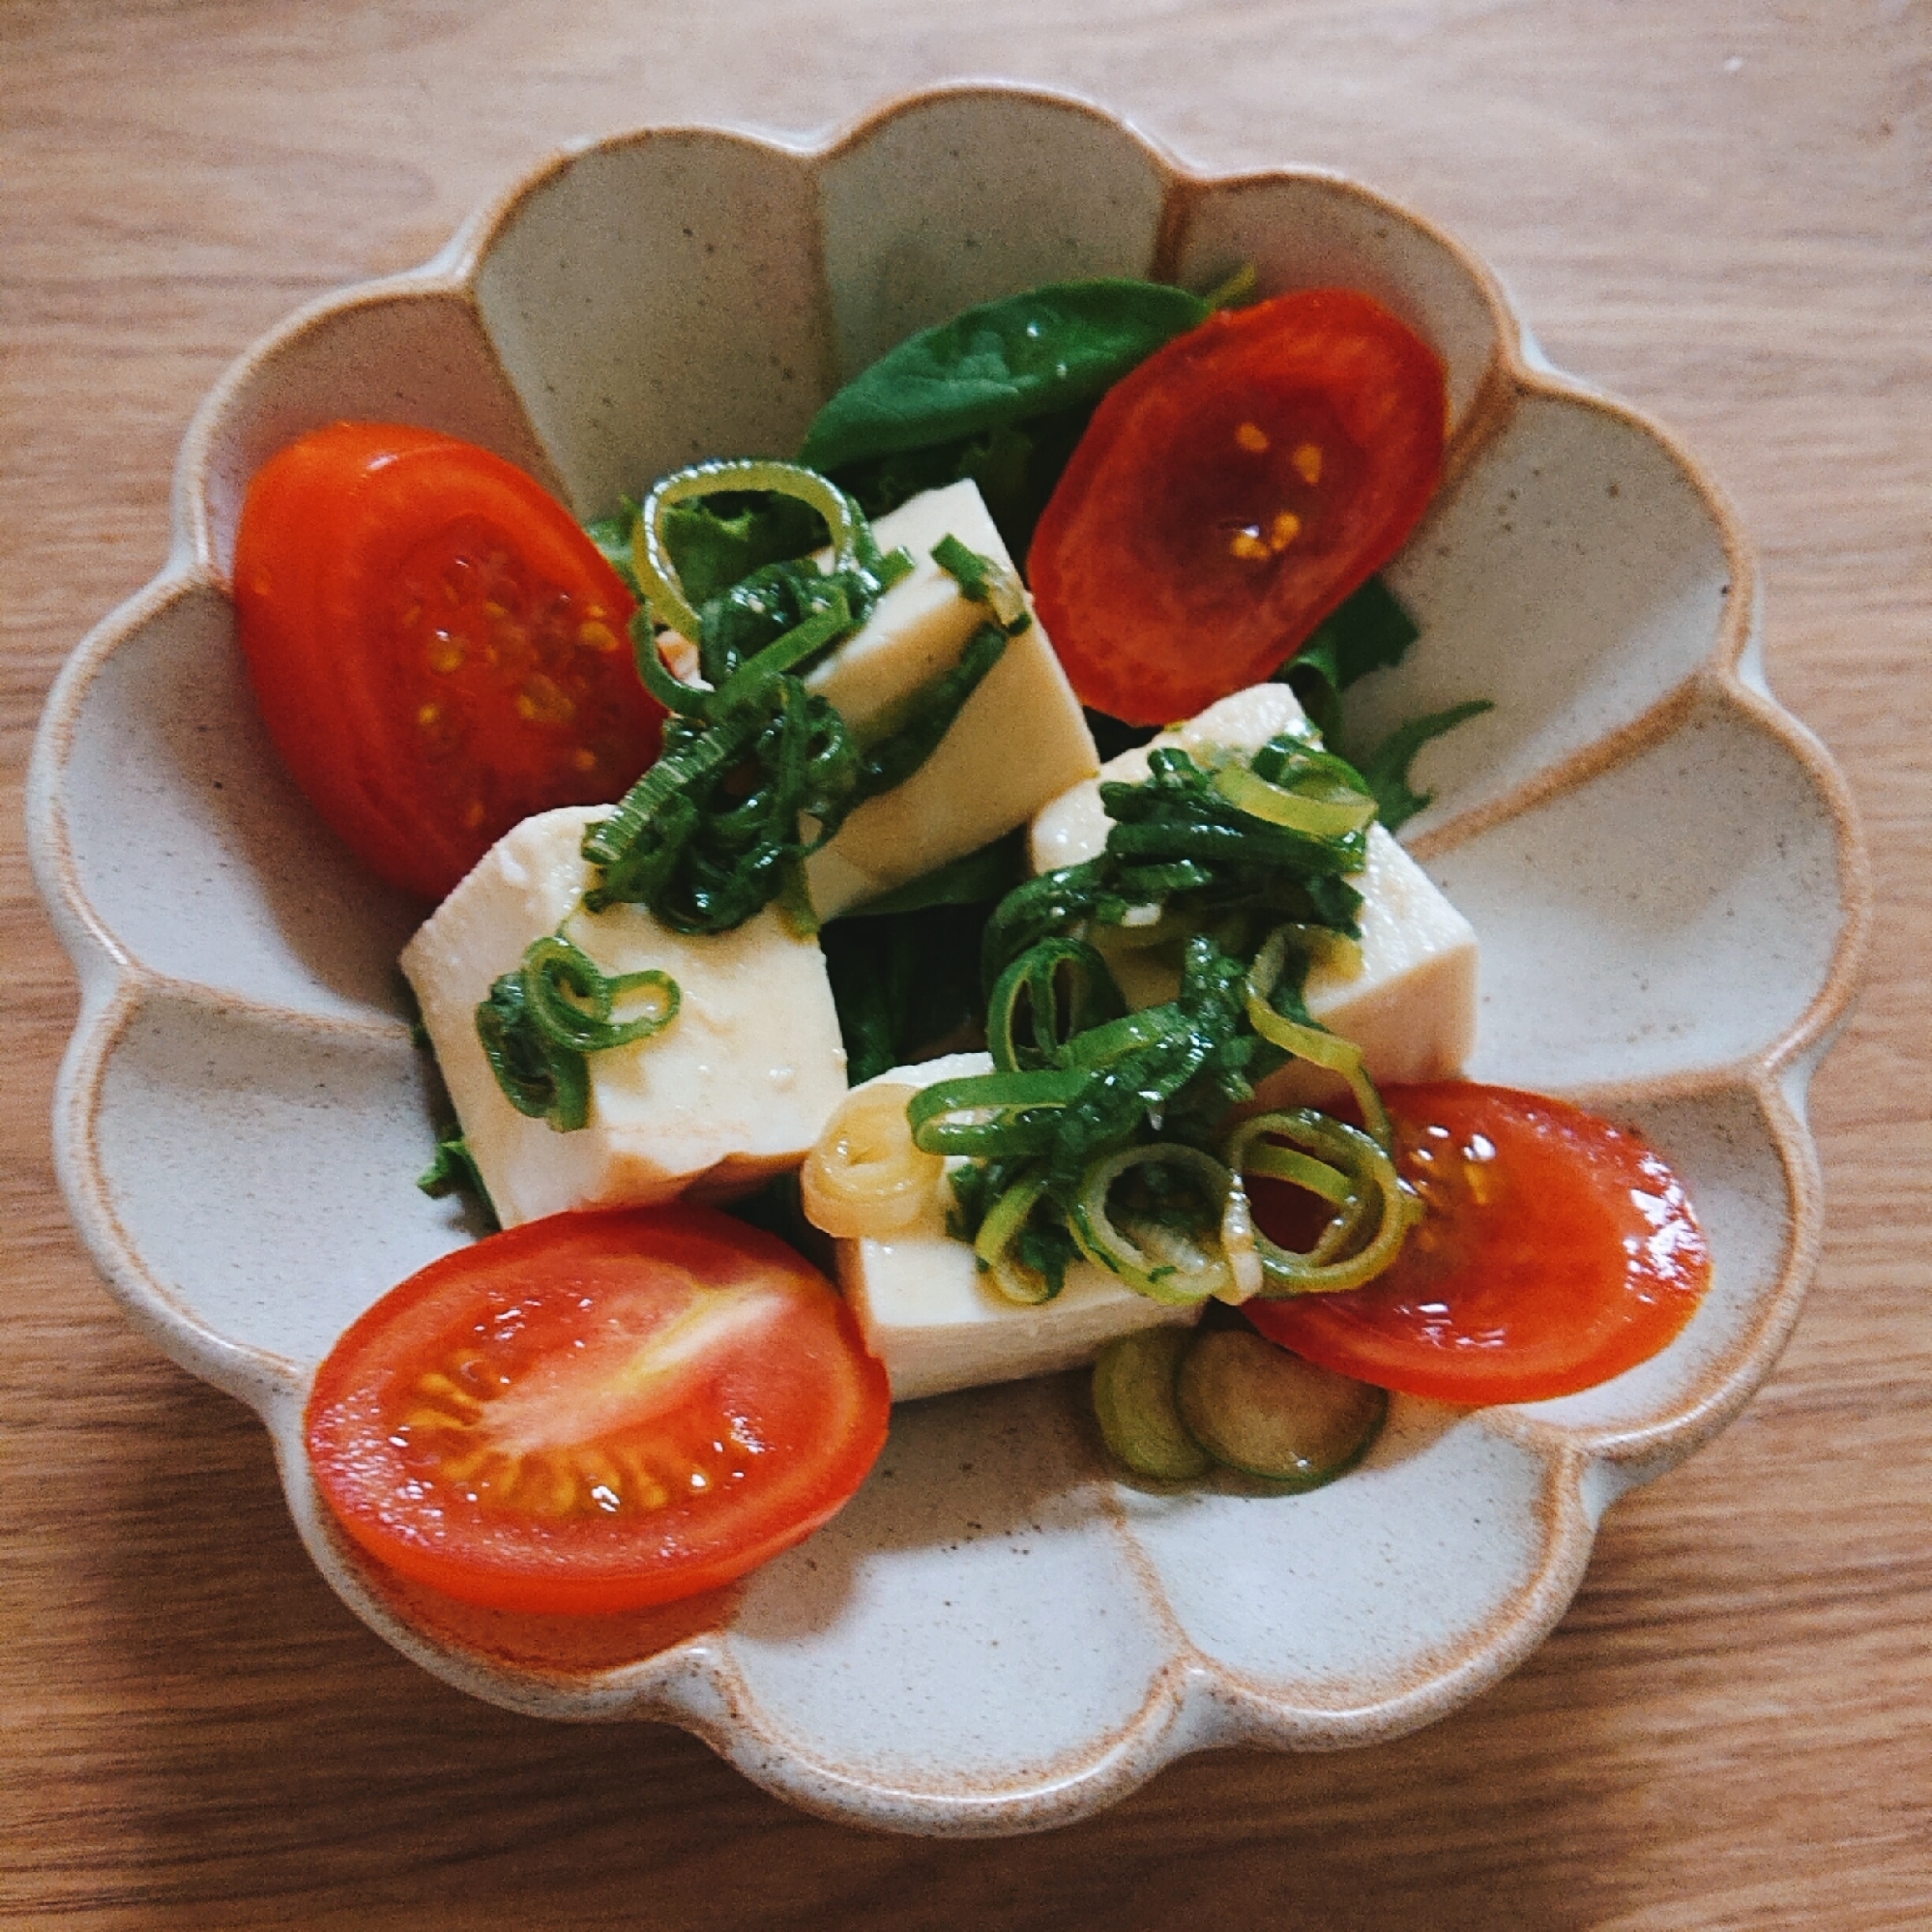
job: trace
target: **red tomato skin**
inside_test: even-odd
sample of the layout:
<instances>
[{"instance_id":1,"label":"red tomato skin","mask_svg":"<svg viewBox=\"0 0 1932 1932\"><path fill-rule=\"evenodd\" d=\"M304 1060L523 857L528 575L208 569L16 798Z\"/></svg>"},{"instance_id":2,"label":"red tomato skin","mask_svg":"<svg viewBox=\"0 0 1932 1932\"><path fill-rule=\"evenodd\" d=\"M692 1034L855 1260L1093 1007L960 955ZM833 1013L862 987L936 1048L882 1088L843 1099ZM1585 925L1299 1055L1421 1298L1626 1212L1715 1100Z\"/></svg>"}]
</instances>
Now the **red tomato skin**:
<instances>
[{"instance_id":1,"label":"red tomato skin","mask_svg":"<svg viewBox=\"0 0 1932 1932\"><path fill-rule=\"evenodd\" d=\"M1447 417L1446 370L1436 351L1372 299L1350 289L1314 289L1218 313L1157 351L1104 395L1039 521L1029 553L1029 577L1039 616L1082 702L1132 723L1165 725L1273 673L1351 593L1398 552L1427 505L1441 477Z\"/></svg>"},{"instance_id":2,"label":"red tomato skin","mask_svg":"<svg viewBox=\"0 0 1932 1932\"><path fill-rule=\"evenodd\" d=\"M234 575L239 638L265 723L299 787L364 864L387 882L424 898L442 898L514 822L552 805L607 802L620 796L658 751L663 713L641 685L626 638L635 600L568 512L527 475L489 452L430 430L389 424L339 423L309 433L274 455L252 480L238 529Z\"/></svg>"},{"instance_id":3,"label":"red tomato skin","mask_svg":"<svg viewBox=\"0 0 1932 1932\"><path fill-rule=\"evenodd\" d=\"M886 1441L891 1400L884 1367L864 1350L854 1317L829 1282L783 1243L712 1209L679 1205L562 1215L528 1223L436 1260L383 1298L344 1333L317 1372L304 1424L312 1472L337 1520L356 1543L395 1571L462 1601L507 1610L571 1615L606 1614L678 1600L733 1581L820 1528L858 1489ZM614 1368L638 1361L637 1336L689 1309L693 1288L735 1291L755 1319L679 1371L680 1405L641 1423L609 1420L574 1443L550 1436L509 1476L507 1459L465 1469L460 1454L483 1438L422 1424L424 1404L462 1419L535 1387L542 1420L542 1391L610 1341ZM604 1510L590 1507L595 1477L620 1496L641 1465L655 1472L666 1500ZM487 1404L425 1395L424 1377L440 1373L472 1389L511 1376ZM575 1500L561 1511L517 1500L519 1480L542 1489L562 1472ZM594 1400L611 1384L591 1375L578 1393Z\"/></svg>"},{"instance_id":4,"label":"red tomato skin","mask_svg":"<svg viewBox=\"0 0 1932 1932\"><path fill-rule=\"evenodd\" d=\"M1320 1365L1399 1391L1468 1405L1542 1400L1591 1388L1656 1355L1683 1331L1710 1284L1711 1253L1681 1182L1637 1135L1559 1099L1476 1083L1447 1082L1386 1090L1384 1098L1395 1121L1398 1165L1430 1210L1390 1270L1355 1292L1244 1304L1259 1332Z\"/></svg>"}]
</instances>

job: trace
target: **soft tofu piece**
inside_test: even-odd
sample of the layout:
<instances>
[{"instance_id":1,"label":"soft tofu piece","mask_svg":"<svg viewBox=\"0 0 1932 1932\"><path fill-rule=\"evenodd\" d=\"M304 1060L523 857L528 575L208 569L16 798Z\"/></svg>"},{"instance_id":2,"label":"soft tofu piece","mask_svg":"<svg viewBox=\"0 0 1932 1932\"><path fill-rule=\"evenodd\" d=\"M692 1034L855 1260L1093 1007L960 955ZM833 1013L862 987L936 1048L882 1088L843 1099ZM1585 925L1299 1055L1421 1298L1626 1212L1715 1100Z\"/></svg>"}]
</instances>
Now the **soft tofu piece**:
<instances>
[{"instance_id":1,"label":"soft tofu piece","mask_svg":"<svg viewBox=\"0 0 1932 1932\"><path fill-rule=\"evenodd\" d=\"M899 787L861 806L806 867L814 905L826 920L965 855L1023 824L1043 805L1097 771L1098 760L1080 707L1038 618L1013 639L924 765ZM806 686L832 702L860 736L868 736L919 688L953 666L988 613L960 594L955 580L931 560L930 550L949 532L971 549L1010 567L1009 553L971 480L922 495L877 520L873 529L882 550L904 546L915 559L914 571L882 597L864 628L806 676Z\"/></svg>"},{"instance_id":2,"label":"soft tofu piece","mask_svg":"<svg viewBox=\"0 0 1932 1932\"><path fill-rule=\"evenodd\" d=\"M569 1134L519 1114L501 1093L477 1037L473 1013L496 978L518 965L528 945L571 915L591 880L578 847L597 807L565 807L523 821L492 848L413 938L401 956L471 1151L505 1226L571 1208L661 1201L689 1190L718 1198L745 1190L772 1171L798 1165L846 1091L845 1059L822 952L770 909L732 933L688 937L672 933L637 905L571 916L568 933L609 975L659 967L679 982L683 1000L677 1020L655 1038L589 1057L592 1097L589 1125Z\"/></svg>"},{"instance_id":3,"label":"soft tofu piece","mask_svg":"<svg viewBox=\"0 0 1932 1932\"><path fill-rule=\"evenodd\" d=\"M1050 1373L1088 1363L1113 1336L1158 1325L1188 1326L1198 1319L1199 1307L1169 1307L1138 1295L1104 1269L1083 1261L1068 1269L1062 1295L1040 1305L1016 1305L1001 1296L978 1271L971 1246L949 1236L944 1225L951 1190L941 1184L912 1225L889 1240L848 1240L837 1243L838 1278L871 1352L884 1362L894 1401ZM921 1088L945 1079L992 1070L986 1054L960 1054L881 1074L876 1082Z\"/></svg>"},{"instance_id":4,"label":"soft tofu piece","mask_svg":"<svg viewBox=\"0 0 1932 1932\"><path fill-rule=\"evenodd\" d=\"M1313 965L1303 990L1310 1014L1324 1026L1360 1045L1372 1079L1392 1084L1444 1077L1458 1071L1474 1048L1477 1025L1478 949L1475 930L1391 835L1378 824L1370 829L1366 869L1351 881L1363 895L1361 944L1356 961ZM1108 761L1097 778L1074 787L1038 813L1030 836L1031 861L1037 873L1081 863L1102 852L1109 825L1098 794L1100 781L1140 782L1148 777L1150 750L1164 746L1201 753L1217 749L1250 756L1274 736L1304 721L1304 713L1286 685L1265 684L1232 694L1153 741ZM1135 1009L1171 1000L1178 987L1178 962L1162 951L1109 951L1124 994ZM1263 1098L1276 1103L1311 1090L1311 1074L1297 1063L1264 1085Z\"/></svg>"}]
</instances>

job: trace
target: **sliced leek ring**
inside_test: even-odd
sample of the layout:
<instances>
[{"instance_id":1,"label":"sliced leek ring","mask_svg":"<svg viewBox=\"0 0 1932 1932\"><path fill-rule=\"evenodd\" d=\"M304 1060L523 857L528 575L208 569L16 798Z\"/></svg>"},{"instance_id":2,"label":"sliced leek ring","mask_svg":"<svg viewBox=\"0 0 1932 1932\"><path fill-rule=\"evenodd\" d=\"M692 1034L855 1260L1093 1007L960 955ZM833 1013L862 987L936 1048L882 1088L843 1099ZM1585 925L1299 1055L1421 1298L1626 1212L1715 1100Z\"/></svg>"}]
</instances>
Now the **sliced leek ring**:
<instances>
[{"instance_id":1,"label":"sliced leek ring","mask_svg":"<svg viewBox=\"0 0 1932 1932\"><path fill-rule=\"evenodd\" d=\"M1215 1223L1221 1220L1230 1181L1228 1169L1201 1150L1183 1145L1155 1143L1127 1149L1095 1162L1085 1174L1068 1222L1081 1252L1149 1299L1170 1305L1187 1305L1236 1293L1235 1275L1215 1235L1203 1242L1189 1239L1186 1232L1140 1216L1124 1228L1112 1212L1109 1198L1117 1183L1135 1166L1150 1165L1182 1169L1197 1181L1209 1197Z\"/></svg>"},{"instance_id":2,"label":"sliced leek ring","mask_svg":"<svg viewBox=\"0 0 1932 1932\"><path fill-rule=\"evenodd\" d=\"M1266 1281L1257 1292L1265 1298L1340 1292L1365 1285L1392 1262L1421 1213L1420 1202L1403 1183L1389 1153L1368 1134L1312 1109L1296 1109L1250 1118L1236 1128L1223 1149L1232 1192L1245 1194L1244 1176L1254 1174L1287 1180L1308 1188L1336 1210L1314 1247L1303 1253L1284 1248L1257 1228L1250 1234Z\"/></svg>"},{"instance_id":3,"label":"sliced leek ring","mask_svg":"<svg viewBox=\"0 0 1932 1932\"><path fill-rule=\"evenodd\" d=\"M806 1157L800 1176L803 1209L814 1226L838 1239L885 1238L908 1226L931 1198L944 1173L944 1160L916 1147L906 1113L916 1089L890 1082L858 1088L839 1105Z\"/></svg>"}]
</instances>

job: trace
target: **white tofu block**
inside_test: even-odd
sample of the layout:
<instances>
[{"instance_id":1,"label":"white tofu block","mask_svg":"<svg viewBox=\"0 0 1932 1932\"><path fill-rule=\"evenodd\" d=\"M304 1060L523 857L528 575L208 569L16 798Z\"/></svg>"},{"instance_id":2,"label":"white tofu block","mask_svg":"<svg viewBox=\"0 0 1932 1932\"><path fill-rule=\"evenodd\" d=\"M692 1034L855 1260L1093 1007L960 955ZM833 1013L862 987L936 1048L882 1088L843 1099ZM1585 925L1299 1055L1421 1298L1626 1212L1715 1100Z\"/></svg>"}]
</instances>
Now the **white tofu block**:
<instances>
[{"instance_id":1,"label":"white tofu block","mask_svg":"<svg viewBox=\"0 0 1932 1932\"><path fill-rule=\"evenodd\" d=\"M1311 966L1303 992L1312 1018L1361 1046L1371 1078L1391 1084L1446 1077L1458 1071L1474 1049L1477 1028L1478 951L1476 931L1392 836L1378 824L1370 829L1366 868L1351 881L1363 897L1361 945L1354 959ZM1148 776L1150 750L1165 746L1191 751L1224 750L1250 756L1273 737L1304 721L1303 710L1287 686L1265 684L1232 694L1152 742L1108 761L1096 780L1081 783L1039 812L1030 834L1031 861L1037 873L1081 863L1102 852L1109 825L1099 795L1100 781L1142 782ZM1125 996L1135 1009L1165 1002L1178 990L1178 961L1165 948L1134 951L1109 946L1107 952ZM1277 1104L1327 1086L1297 1062L1263 1086L1262 1098Z\"/></svg>"},{"instance_id":2,"label":"white tofu block","mask_svg":"<svg viewBox=\"0 0 1932 1932\"><path fill-rule=\"evenodd\" d=\"M1157 1325L1189 1326L1199 1317L1199 1307L1169 1307L1138 1295L1103 1268L1082 1261L1069 1268L1062 1295L1038 1306L1010 1303L980 1273L970 1245L949 1237L944 1226L951 1190L942 1183L912 1226L887 1240L848 1240L837 1243L839 1281L871 1352L886 1365L894 1401L1055 1372L1090 1362L1105 1342L1117 1335ZM989 1055L960 1054L878 1075L878 1083L922 1088L945 1079L992 1070Z\"/></svg>"},{"instance_id":3,"label":"white tofu block","mask_svg":"<svg viewBox=\"0 0 1932 1932\"><path fill-rule=\"evenodd\" d=\"M943 865L1023 825L1039 806L1098 770L1098 755L1077 701L1038 619L1013 639L924 765L896 789L860 806L827 848L807 863L814 907L825 920ZM914 571L882 597L865 627L806 677L808 687L831 701L862 738L877 734L906 698L957 662L971 635L988 619L984 608L960 595L956 581L930 559L933 546L947 535L1010 568L1010 559L974 483L967 481L917 497L873 525L881 549L904 546L915 559Z\"/></svg>"},{"instance_id":4,"label":"white tofu block","mask_svg":"<svg viewBox=\"0 0 1932 1932\"><path fill-rule=\"evenodd\" d=\"M567 1134L518 1113L501 1093L476 1034L474 1011L497 977L517 967L528 945L572 914L590 878L579 851L584 827L600 807L565 807L525 820L495 845L415 935L401 956L471 1151L505 1226L574 1208L661 1201L688 1191L723 1198L801 1161L846 1091L845 1059L822 952L770 909L730 934L675 935L636 905L571 917L567 933L609 975L659 968L679 982L683 1004L675 1021L655 1038L589 1056L592 1099L588 1126Z\"/></svg>"}]
</instances>

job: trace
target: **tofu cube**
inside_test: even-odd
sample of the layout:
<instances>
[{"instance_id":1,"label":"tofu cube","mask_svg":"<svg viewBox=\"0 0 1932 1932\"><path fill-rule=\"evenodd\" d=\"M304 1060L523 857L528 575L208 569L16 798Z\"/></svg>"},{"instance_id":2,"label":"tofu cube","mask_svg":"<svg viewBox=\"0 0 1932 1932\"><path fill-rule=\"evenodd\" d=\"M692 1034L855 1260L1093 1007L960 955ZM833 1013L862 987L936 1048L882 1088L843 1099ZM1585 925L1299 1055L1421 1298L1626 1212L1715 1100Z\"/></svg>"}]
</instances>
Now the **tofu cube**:
<instances>
[{"instance_id":1,"label":"tofu cube","mask_svg":"<svg viewBox=\"0 0 1932 1932\"><path fill-rule=\"evenodd\" d=\"M806 867L815 908L827 920L959 858L1024 824L1040 806L1097 771L1098 760L1080 708L1038 618L1009 645L925 764L897 788L863 805ZM952 667L987 615L930 556L945 535L1010 568L1010 557L971 480L922 495L875 522L875 537L884 551L904 546L915 559L913 571L881 598L865 627L806 676L807 687L831 701L862 740L888 727L893 711L922 687Z\"/></svg>"},{"instance_id":2,"label":"tofu cube","mask_svg":"<svg viewBox=\"0 0 1932 1932\"><path fill-rule=\"evenodd\" d=\"M1168 1307L1137 1294L1104 1269L1082 1260L1068 1270L1062 1294L1049 1302L1027 1306L1007 1301L978 1270L971 1246L945 1232L951 1189L942 1184L911 1226L885 1240L848 1240L837 1243L839 1281L871 1352L885 1364L895 1402L960 1389L1047 1374L1090 1362L1108 1339L1156 1325L1189 1326L1198 1319L1198 1307ZM941 1080L992 1070L985 1054L960 1054L879 1075L879 1083L922 1088Z\"/></svg>"},{"instance_id":3,"label":"tofu cube","mask_svg":"<svg viewBox=\"0 0 1932 1932\"><path fill-rule=\"evenodd\" d=\"M770 909L730 934L685 937L669 931L639 906L616 906L598 916L575 911L591 872L578 853L585 826L600 808L565 807L525 820L493 847L410 941L401 957L478 1168L505 1226L574 1208L661 1201L688 1191L718 1198L746 1190L771 1172L798 1165L846 1090L845 1058L822 952ZM655 1038L589 1056L592 1099L588 1126L567 1134L518 1113L501 1092L476 1035L475 1010L498 977L517 967L530 942L554 930L569 917L568 934L610 976L658 967L677 981L683 997L678 1017Z\"/></svg>"},{"instance_id":4,"label":"tofu cube","mask_svg":"<svg viewBox=\"0 0 1932 1932\"><path fill-rule=\"evenodd\" d=\"M1390 834L1378 824L1370 828L1366 868L1351 881L1363 896L1361 944L1354 959L1311 966L1303 991L1309 1012L1319 1023L1361 1046L1368 1072L1377 1082L1394 1084L1446 1077L1458 1071L1474 1049L1477 1028L1478 950L1475 930ZM1036 815L1030 837L1032 863L1037 873L1085 862L1102 851L1109 825L1098 789L1101 781L1138 782L1148 777L1150 750L1169 746L1192 752L1230 751L1250 756L1274 736L1304 721L1300 704L1286 685L1264 684L1234 694L1104 765L1098 778L1074 787ZM1164 950L1112 950L1108 953L1126 997L1135 1009L1171 1000L1178 987L1178 961ZM1274 1105L1312 1095L1329 1085L1300 1063L1291 1063L1263 1087L1263 1098Z\"/></svg>"}]
</instances>

